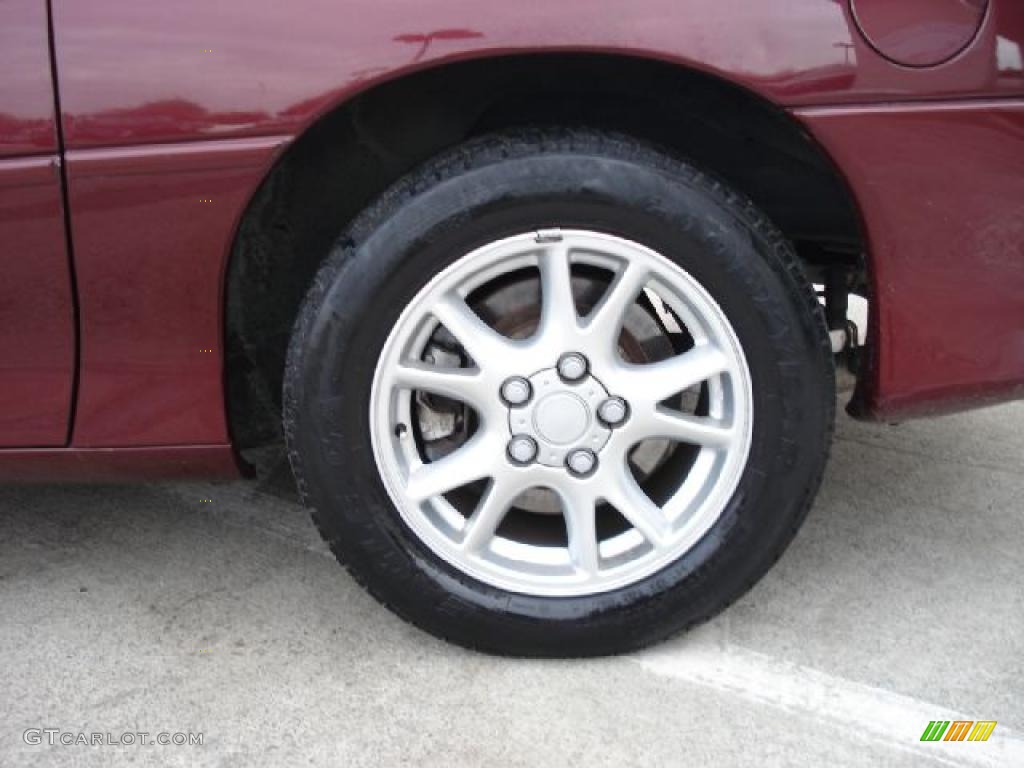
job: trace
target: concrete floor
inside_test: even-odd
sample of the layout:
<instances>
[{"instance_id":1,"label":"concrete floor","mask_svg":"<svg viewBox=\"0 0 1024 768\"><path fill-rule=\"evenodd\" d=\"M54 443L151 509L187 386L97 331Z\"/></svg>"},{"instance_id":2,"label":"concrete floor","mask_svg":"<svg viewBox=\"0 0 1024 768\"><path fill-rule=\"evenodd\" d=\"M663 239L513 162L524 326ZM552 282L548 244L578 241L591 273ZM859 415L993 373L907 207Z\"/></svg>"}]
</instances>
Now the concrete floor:
<instances>
[{"instance_id":1,"label":"concrete floor","mask_svg":"<svg viewBox=\"0 0 1024 768\"><path fill-rule=\"evenodd\" d=\"M831 465L821 495L802 532L777 567L740 603L704 628L637 656L581 662L495 660L442 644L398 621L363 593L331 559L301 508L274 486L193 484L125 487L6 487L0 495L0 766L206 765L669 766L837 766L1024 765L1024 403L899 427L861 425L841 417ZM58 728L64 732L203 732L204 746L29 746L22 739L26 728ZM929 719L998 720L989 743L920 743Z\"/></svg>"}]
</instances>

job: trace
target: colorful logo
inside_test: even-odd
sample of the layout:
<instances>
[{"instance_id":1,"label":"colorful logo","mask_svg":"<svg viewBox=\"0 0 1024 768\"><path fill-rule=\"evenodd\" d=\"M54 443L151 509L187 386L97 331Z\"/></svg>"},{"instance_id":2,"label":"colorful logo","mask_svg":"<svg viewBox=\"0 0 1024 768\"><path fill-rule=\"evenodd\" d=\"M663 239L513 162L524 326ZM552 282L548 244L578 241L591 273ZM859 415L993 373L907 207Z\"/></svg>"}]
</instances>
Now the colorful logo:
<instances>
[{"instance_id":1,"label":"colorful logo","mask_svg":"<svg viewBox=\"0 0 1024 768\"><path fill-rule=\"evenodd\" d=\"M921 737L920 741L988 741L998 721L930 721Z\"/></svg>"}]
</instances>

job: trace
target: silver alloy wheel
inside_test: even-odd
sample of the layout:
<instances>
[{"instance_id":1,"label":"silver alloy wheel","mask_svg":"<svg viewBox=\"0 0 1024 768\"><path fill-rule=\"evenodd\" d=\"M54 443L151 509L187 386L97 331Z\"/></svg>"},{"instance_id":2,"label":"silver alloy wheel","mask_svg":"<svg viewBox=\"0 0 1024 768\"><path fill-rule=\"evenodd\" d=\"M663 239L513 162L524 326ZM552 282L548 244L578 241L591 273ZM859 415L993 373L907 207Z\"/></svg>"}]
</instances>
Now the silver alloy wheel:
<instances>
[{"instance_id":1,"label":"silver alloy wheel","mask_svg":"<svg viewBox=\"0 0 1024 768\"><path fill-rule=\"evenodd\" d=\"M590 230L543 230L495 241L462 257L428 283L405 309L387 339L375 372L370 407L372 448L386 489L405 523L432 552L470 577L508 591L540 596L577 596L609 591L640 581L686 554L719 518L734 493L745 466L751 439L753 408L750 375L742 349L724 313L698 282L670 260L635 242ZM477 292L492 282L531 269L540 274L540 319L530 337L515 339L500 334L470 306ZM642 366L624 360L619 347L625 316L643 295L669 325L681 326L693 344L680 353ZM472 411L475 428L463 443L433 462L425 457L415 430L417 392L459 402ZM538 487L552 492L559 502L566 529L564 544L523 540L500 527L519 497ZM630 467L631 451L652 438L694 447L692 460L653 501ZM595 306L581 318L573 295L574 269L597 268L609 275L610 286ZM423 351L442 327L466 353L464 365L431 365ZM665 403L694 386L702 388L703 413L678 412ZM597 525L597 511L611 505L626 525L602 536ZM450 496L476 482L481 490L472 510L460 510Z\"/></svg>"}]
</instances>

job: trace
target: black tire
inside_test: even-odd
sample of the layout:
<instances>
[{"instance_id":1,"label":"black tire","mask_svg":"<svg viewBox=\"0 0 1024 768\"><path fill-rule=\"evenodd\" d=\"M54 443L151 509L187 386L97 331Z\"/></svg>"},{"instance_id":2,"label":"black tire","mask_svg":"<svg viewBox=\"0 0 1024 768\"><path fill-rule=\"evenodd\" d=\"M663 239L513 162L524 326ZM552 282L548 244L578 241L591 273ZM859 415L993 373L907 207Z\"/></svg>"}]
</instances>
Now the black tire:
<instances>
[{"instance_id":1,"label":"black tire","mask_svg":"<svg viewBox=\"0 0 1024 768\"><path fill-rule=\"evenodd\" d=\"M384 605L426 631L465 646L508 655L579 657L623 652L644 646L711 618L750 588L780 556L799 528L819 487L830 444L834 413L834 368L822 312L791 245L752 204L694 166L624 137L587 130L537 130L483 137L456 148L404 178L358 218L336 244L310 290L295 326L286 370L284 420L290 458L302 497L338 560ZM704 285L728 317L746 354L754 389L754 426L749 458L737 490L718 521L695 547L669 566L638 583L614 591L582 597L550 598L508 593L466 576L433 554L403 523L380 479L371 448L368 403L377 357L400 312L428 280L458 257L489 241L526 231L556 226L598 230L628 238L669 256Z\"/></svg>"}]
</instances>

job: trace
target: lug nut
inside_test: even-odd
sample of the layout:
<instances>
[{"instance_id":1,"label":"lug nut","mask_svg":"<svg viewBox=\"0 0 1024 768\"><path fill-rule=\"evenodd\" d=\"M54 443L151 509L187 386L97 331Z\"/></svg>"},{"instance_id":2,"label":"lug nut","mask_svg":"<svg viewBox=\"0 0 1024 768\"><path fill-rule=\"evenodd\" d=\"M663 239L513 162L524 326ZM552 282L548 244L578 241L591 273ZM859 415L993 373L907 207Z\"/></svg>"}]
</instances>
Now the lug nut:
<instances>
[{"instance_id":1,"label":"lug nut","mask_svg":"<svg viewBox=\"0 0 1024 768\"><path fill-rule=\"evenodd\" d=\"M616 427L622 424L626 419L628 415L628 405L622 398L616 397L610 397L601 404L598 409L598 416L605 425L609 427Z\"/></svg>"},{"instance_id":2,"label":"lug nut","mask_svg":"<svg viewBox=\"0 0 1024 768\"><path fill-rule=\"evenodd\" d=\"M509 456L515 463L523 465L531 463L536 457L538 450L537 445L533 438L525 435L517 435L512 438L508 444L507 451Z\"/></svg>"},{"instance_id":3,"label":"lug nut","mask_svg":"<svg viewBox=\"0 0 1024 768\"><path fill-rule=\"evenodd\" d=\"M565 380L569 382L574 382L583 378L588 373L588 361L581 353L571 352L563 355L559 360L557 364L557 369L560 376Z\"/></svg>"},{"instance_id":4,"label":"lug nut","mask_svg":"<svg viewBox=\"0 0 1024 768\"><path fill-rule=\"evenodd\" d=\"M524 378L519 376L515 376L506 380L502 385L500 391L501 396L505 403L510 406L521 406L526 404L530 399L532 395L532 388L530 382Z\"/></svg>"},{"instance_id":5,"label":"lug nut","mask_svg":"<svg viewBox=\"0 0 1024 768\"><path fill-rule=\"evenodd\" d=\"M597 457L593 452L587 449L578 449L571 452L566 459L566 465L569 471L573 474L580 477L591 474L597 468Z\"/></svg>"}]
</instances>

